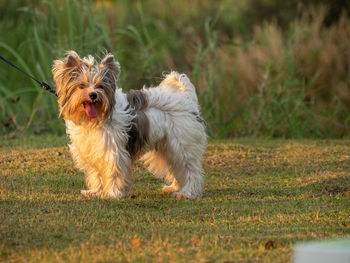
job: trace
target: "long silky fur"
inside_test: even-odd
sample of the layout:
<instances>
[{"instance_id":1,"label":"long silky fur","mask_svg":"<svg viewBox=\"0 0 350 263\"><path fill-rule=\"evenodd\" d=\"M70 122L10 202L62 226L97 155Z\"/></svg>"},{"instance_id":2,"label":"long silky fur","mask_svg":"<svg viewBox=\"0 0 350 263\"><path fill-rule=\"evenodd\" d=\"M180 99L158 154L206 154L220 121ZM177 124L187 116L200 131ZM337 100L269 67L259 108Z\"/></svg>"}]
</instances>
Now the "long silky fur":
<instances>
[{"instance_id":1,"label":"long silky fur","mask_svg":"<svg viewBox=\"0 0 350 263\"><path fill-rule=\"evenodd\" d=\"M186 75L173 72L165 76L164 80L157 87L124 93L116 84L120 71L119 63L115 61L112 54L107 54L100 64L96 65L93 57L80 58L74 51L69 51L64 59L54 61L52 70L57 87L60 115L65 119L67 132L71 140L70 148L75 164L85 175L88 190L81 191L85 195L120 199L125 197L131 188L131 164L139 157L143 160L148 169L158 177L162 178L169 184L164 187L162 191L172 193L176 196L191 198L201 197L204 185L202 163L202 159L207 141L204 122L201 116L195 89ZM95 105L99 115L93 119L89 118L84 109L84 102L89 99L89 94L92 90L99 96Z\"/></svg>"}]
</instances>

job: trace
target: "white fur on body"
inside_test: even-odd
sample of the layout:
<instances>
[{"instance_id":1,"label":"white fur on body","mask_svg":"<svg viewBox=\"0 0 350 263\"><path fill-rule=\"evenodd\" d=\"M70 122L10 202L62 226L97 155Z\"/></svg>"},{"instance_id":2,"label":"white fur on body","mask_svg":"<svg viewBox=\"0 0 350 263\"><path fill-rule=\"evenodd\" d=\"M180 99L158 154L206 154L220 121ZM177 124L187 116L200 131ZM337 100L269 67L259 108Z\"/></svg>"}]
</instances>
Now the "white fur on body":
<instances>
[{"instance_id":1,"label":"white fur on body","mask_svg":"<svg viewBox=\"0 0 350 263\"><path fill-rule=\"evenodd\" d=\"M198 119L200 115L195 89L186 75L171 72L157 88L142 89L148 100L148 106L144 111L149 121L149 139L142 152L142 159L148 167L157 177L164 178L169 185L163 188L163 192L172 192L176 196L191 198L201 197L204 183L202 175L203 173L201 161L207 142L207 137L203 123ZM66 121L67 132L71 140L70 148L74 161L79 169L85 173L88 190L81 191L83 194L120 199L125 197L130 189L131 183L131 168L132 160L126 148L128 138L127 131L133 117L127 108L128 102L125 94L117 88L115 94L116 103L114 107L112 116L99 125L76 125L71 121Z\"/></svg>"}]
</instances>

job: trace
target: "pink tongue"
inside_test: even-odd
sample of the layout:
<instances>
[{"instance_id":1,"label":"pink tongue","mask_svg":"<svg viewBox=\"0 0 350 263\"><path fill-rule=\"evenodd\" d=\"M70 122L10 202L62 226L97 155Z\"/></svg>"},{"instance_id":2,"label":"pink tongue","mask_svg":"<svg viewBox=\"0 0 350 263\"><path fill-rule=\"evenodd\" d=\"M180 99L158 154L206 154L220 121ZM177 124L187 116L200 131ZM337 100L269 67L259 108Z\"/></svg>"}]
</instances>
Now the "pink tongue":
<instances>
[{"instance_id":1,"label":"pink tongue","mask_svg":"<svg viewBox=\"0 0 350 263\"><path fill-rule=\"evenodd\" d=\"M97 117L98 113L98 112L94 104L90 103L86 103L85 105L85 109L86 113L90 118L94 118Z\"/></svg>"}]
</instances>

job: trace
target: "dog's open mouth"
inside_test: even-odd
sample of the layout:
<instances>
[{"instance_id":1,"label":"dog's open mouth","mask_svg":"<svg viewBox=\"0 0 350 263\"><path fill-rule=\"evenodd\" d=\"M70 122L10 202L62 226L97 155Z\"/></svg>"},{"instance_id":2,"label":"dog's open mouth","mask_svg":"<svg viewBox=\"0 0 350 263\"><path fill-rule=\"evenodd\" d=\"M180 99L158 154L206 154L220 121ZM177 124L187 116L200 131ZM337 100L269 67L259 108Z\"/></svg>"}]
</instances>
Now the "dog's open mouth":
<instances>
[{"instance_id":1,"label":"dog's open mouth","mask_svg":"<svg viewBox=\"0 0 350 263\"><path fill-rule=\"evenodd\" d=\"M96 118L98 114L98 111L96 105L98 104L94 102L92 102L86 101L88 102L84 102L83 104L85 111L88 116L88 117L92 118Z\"/></svg>"}]
</instances>

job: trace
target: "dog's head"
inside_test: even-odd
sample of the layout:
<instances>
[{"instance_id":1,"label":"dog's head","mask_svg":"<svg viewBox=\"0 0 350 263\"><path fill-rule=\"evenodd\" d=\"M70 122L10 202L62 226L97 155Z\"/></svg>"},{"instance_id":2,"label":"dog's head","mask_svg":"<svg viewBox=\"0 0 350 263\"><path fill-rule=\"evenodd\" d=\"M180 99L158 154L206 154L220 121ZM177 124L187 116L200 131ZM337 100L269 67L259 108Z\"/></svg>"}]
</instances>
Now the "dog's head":
<instances>
[{"instance_id":1,"label":"dog's head","mask_svg":"<svg viewBox=\"0 0 350 263\"><path fill-rule=\"evenodd\" d=\"M91 56L80 58L76 52L72 51L68 51L65 58L53 62L52 72L57 89L58 100L60 116L67 120L71 120L76 124L93 123L97 124L110 116L115 103L115 98L116 82L118 79L120 71L120 66L118 62L114 60L113 54L108 54L104 57L99 65L95 65L95 59Z\"/></svg>"}]
</instances>

